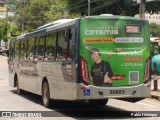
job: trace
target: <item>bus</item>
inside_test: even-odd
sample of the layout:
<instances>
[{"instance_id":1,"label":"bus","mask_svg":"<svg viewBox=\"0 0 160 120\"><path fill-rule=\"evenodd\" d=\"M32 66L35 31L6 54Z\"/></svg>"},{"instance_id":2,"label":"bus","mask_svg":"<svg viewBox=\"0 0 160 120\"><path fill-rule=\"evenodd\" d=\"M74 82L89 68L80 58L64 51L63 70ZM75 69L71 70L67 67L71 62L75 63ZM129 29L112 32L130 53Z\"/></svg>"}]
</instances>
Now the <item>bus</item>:
<instances>
[{"instance_id":1,"label":"bus","mask_svg":"<svg viewBox=\"0 0 160 120\"><path fill-rule=\"evenodd\" d=\"M107 105L108 99L112 98L135 102L150 96L150 38L149 25L148 20L126 16L104 15L90 16L84 16L73 19L62 19L45 25L38 28L33 32L20 36L11 39L9 47L9 56L8 60L9 66L9 84L12 86L17 88L18 95L24 91L28 91L42 96L43 105L46 107L50 107L51 100L87 101L91 104L98 105Z\"/></svg>"}]
</instances>

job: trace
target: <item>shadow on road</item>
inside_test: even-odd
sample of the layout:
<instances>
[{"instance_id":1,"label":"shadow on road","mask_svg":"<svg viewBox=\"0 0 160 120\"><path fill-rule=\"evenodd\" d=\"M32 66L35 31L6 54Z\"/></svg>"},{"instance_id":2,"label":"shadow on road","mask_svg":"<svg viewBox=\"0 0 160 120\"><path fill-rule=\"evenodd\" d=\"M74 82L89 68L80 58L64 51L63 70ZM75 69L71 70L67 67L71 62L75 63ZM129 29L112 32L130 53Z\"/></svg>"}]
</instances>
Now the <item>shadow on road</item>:
<instances>
[{"instance_id":1,"label":"shadow on road","mask_svg":"<svg viewBox=\"0 0 160 120\"><path fill-rule=\"evenodd\" d=\"M134 115L136 114L135 112L127 111L123 109L121 109L117 107L113 107L108 105L104 106L93 106L91 105L87 102L83 101L79 102L71 101L56 101L52 100L52 104L50 108L48 109L52 111L42 111L42 114L43 117L70 117L76 119L85 119L83 118L92 119L103 119L107 118L116 119L131 118L133 114ZM24 93L20 95L22 97L31 101L35 103L43 106L42 101L42 97L38 95L33 94L25 91ZM17 94L15 89L10 91L14 94ZM137 117L132 117L135 118L141 117L139 116ZM41 111L37 111L40 112L41 112Z\"/></svg>"}]
</instances>

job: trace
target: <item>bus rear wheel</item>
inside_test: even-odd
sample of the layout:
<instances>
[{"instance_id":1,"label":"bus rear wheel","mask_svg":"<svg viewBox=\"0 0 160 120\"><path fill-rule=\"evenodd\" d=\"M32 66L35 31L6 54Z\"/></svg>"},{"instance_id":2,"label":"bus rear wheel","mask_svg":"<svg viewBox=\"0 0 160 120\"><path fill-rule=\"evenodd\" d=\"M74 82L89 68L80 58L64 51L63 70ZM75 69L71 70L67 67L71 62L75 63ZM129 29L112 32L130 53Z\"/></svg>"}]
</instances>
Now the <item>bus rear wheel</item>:
<instances>
[{"instance_id":1,"label":"bus rear wheel","mask_svg":"<svg viewBox=\"0 0 160 120\"><path fill-rule=\"evenodd\" d=\"M107 104L108 100L109 99L102 99L98 100L89 100L89 104L96 106L105 106Z\"/></svg>"},{"instance_id":2,"label":"bus rear wheel","mask_svg":"<svg viewBox=\"0 0 160 120\"><path fill-rule=\"evenodd\" d=\"M50 107L50 92L48 82L45 81L43 84L42 89L42 96L43 104L46 108Z\"/></svg>"},{"instance_id":3,"label":"bus rear wheel","mask_svg":"<svg viewBox=\"0 0 160 120\"><path fill-rule=\"evenodd\" d=\"M16 84L17 90L17 94L19 94L19 95L23 93L24 92L20 89L19 84L18 78L17 77Z\"/></svg>"}]
</instances>

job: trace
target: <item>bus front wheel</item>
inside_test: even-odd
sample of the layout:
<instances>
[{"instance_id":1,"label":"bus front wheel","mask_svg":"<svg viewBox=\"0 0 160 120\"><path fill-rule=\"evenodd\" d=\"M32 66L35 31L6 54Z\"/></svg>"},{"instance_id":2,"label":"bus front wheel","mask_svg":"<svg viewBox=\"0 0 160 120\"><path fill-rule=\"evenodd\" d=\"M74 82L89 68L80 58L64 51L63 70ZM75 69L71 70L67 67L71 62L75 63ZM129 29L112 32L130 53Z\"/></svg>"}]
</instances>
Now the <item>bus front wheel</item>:
<instances>
[{"instance_id":1,"label":"bus front wheel","mask_svg":"<svg viewBox=\"0 0 160 120\"><path fill-rule=\"evenodd\" d=\"M43 104L47 109L50 105L50 94L48 82L45 81L43 84L42 89L42 94Z\"/></svg>"},{"instance_id":2,"label":"bus front wheel","mask_svg":"<svg viewBox=\"0 0 160 120\"><path fill-rule=\"evenodd\" d=\"M105 106L107 104L108 100L109 99L101 99L99 100L89 100L89 104L93 105L96 106L94 105L99 106Z\"/></svg>"}]
</instances>

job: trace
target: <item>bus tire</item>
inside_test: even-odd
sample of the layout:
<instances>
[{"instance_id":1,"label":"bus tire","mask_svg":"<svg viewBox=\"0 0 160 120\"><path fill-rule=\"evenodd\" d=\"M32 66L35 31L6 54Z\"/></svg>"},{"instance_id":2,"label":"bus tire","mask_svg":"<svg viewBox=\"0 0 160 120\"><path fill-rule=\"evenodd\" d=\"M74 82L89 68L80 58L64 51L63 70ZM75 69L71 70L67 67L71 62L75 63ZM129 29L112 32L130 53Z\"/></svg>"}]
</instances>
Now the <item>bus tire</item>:
<instances>
[{"instance_id":1,"label":"bus tire","mask_svg":"<svg viewBox=\"0 0 160 120\"><path fill-rule=\"evenodd\" d=\"M51 103L50 97L50 93L49 86L47 81L45 81L42 86L42 98L44 107L48 108L49 106L50 108L50 101Z\"/></svg>"},{"instance_id":2,"label":"bus tire","mask_svg":"<svg viewBox=\"0 0 160 120\"><path fill-rule=\"evenodd\" d=\"M16 81L17 93L19 95L23 93L23 90L21 88L20 90L18 78L16 76Z\"/></svg>"},{"instance_id":3,"label":"bus tire","mask_svg":"<svg viewBox=\"0 0 160 120\"><path fill-rule=\"evenodd\" d=\"M108 100L109 99L101 99L97 100L89 100L89 104L96 106L105 106L107 104Z\"/></svg>"}]
</instances>

